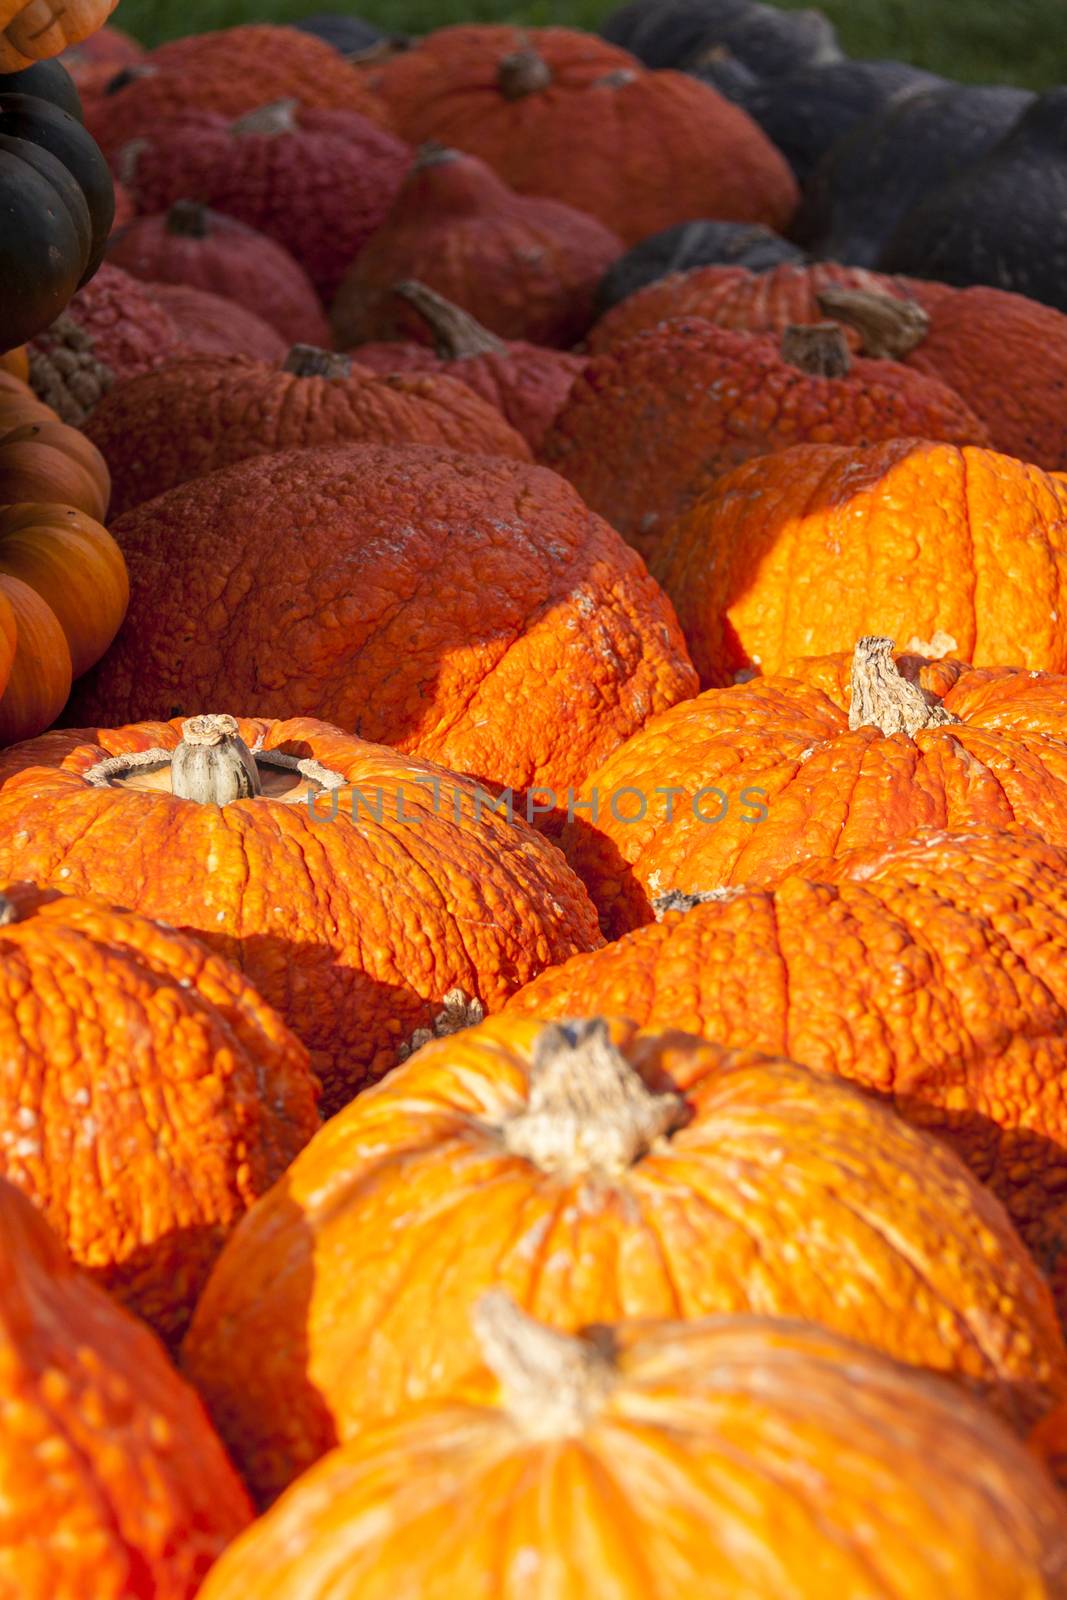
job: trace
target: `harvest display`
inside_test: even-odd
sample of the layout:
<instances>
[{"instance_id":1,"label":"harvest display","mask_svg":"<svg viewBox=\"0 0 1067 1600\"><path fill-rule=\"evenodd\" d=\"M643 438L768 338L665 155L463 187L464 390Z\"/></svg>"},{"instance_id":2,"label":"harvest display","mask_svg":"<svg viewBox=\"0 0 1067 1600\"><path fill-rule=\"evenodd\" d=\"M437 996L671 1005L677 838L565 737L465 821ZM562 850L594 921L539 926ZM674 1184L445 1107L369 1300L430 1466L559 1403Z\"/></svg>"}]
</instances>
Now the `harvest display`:
<instances>
[{"instance_id":1,"label":"harvest display","mask_svg":"<svg viewBox=\"0 0 1067 1600\"><path fill-rule=\"evenodd\" d=\"M0 0L0 1600L1067 1600L1067 332L1064 90L953 83L904 62L849 60L824 16L745 0L629 0L600 30L468 23L402 37L341 13L192 34L149 49L109 20L109 0Z\"/></svg>"}]
</instances>

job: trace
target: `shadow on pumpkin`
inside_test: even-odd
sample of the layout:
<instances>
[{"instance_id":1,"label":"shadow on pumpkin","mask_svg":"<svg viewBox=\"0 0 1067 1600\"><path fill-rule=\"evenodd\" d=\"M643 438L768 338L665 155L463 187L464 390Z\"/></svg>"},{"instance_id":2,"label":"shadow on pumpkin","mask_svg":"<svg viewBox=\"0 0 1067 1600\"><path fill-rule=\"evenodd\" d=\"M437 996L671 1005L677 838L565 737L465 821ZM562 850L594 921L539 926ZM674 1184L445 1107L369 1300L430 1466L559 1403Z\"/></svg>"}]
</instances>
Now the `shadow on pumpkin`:
<instances>
[{"instance_id":1,"label":"shadow on pumpkin","mask_svg":"<svg viewBox=\"0 0 1067 1600\"><path fill-rule=\"evenodd\" d=\"M120 1259L97 1267L80 1263L87 1275L149 1325L175 1358L206 1280L230 1230L206 1223L170 1229L152 1240L137 1246Z\"/></svg>"}]
</instances>

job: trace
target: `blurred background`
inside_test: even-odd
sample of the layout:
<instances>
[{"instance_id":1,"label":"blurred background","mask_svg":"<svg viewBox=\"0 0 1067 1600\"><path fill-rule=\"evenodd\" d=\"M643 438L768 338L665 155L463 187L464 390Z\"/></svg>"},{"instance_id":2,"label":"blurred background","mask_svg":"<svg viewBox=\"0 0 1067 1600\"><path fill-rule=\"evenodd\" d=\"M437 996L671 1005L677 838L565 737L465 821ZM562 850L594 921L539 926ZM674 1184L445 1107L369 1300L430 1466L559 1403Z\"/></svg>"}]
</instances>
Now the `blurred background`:
<instances>
[{"instance_id":1,"label":"blurred background","mask_svg":"<svg viewBox=\"0 0 1067 1600\"><path fill-rule=\"evenodd\" d=\"M818 7L832 19L846 52L857 57L903 59L961 81L1013 83L1039 88L1067 81L1067 0L826 0ZM615 0L530 0L524 4L510 4L505 0L361 0L356 4L330 6L329 0L122 0L113 20L149 45L180 35L251 21L282 22L332 9L360 15L383 29L417 33L460 21L522 22L539 25L555 24L593 29L615 7ZM806 9L802 0L777 0L788 9Z\"/></svg>"}]
</instances>

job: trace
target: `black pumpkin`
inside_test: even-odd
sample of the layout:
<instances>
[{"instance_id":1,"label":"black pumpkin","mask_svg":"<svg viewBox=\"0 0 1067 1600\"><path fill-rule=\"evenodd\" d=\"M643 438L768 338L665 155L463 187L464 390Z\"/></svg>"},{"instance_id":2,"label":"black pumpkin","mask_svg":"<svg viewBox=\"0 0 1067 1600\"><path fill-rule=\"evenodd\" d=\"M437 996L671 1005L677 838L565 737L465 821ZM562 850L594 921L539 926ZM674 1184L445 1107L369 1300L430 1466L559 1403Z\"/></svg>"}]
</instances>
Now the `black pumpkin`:
<instances>
[{"instance_id":1,"label":"black pumpkin","mask_svg":"<svg viewBox=\"0 0 1067 1600\"><path fill-rule=\"evenodd\" d=\"M57 58L33 63L20 71L0 75L0 96L12 93L31 95L57 106L81 123L84 119L80 96L72 78Z\"/></svg>"},{"instance_id":2,"label":"black pumpkin","mask_svg":"<svg viewBox=\"0 0 1067 1600\"><path fill-rule=\"evenodd\" d=\"M602 37L630 51L649 68L699 69L705 59L723 48L758 77L776 77L794 70L802 63L842 59L833 25L817 10L782 11L754 0L632 0L609 16L599 31Z\"/></svg>"},{"instance_id":3,"label":"black pumpkin","mask_svg":"<svg viewBox=\"0 0 1067 1600\"><path fill-rule=\"evenodd\" d=\"M701 67L686 70L735 103L746 106L749 98L763 81L724 47L717 51L703 56Z\"/></svg>"},{"instance_id":4,"label":"black pumpkin","mask_svg":"<svg viewBox=\"0 0 1067 1600\"><path fill-rule=\"evenodd\" d=\"M814 254L853 265L872 267L901 219L928 195L986 155L1006 134L1035 98L1030 92L1018 88L953 86L917 93L863 121L828 151L807 184L803 204L792 226L793 236Z\"/></svg>"},{"instance_id":5,"label":"black pumpkin","mask_svg":"<svg viewBox=\"0 0 1067 1600\"><path fill-rule=\"evenodd\" d=\"M114 188L109 168L97 144L81 123L55 105L26 94L0 94L0 133L38 145L57 158L71 174L83 193L91 221L91 241L79 275L79 287L97 270L114 220Z\"/></svg>"},{"instance_id":6,"label":"black pumpkin","mask_svg":"<svg viewBox=\"0 0 1067 1600\"><path fill-rule=\"evenodd\" d=\"M639 242L611 265L598 286L596 305L599 316L641 288L668 275L698 267L717 265L741 266L756 274L788 262L802 263L807 259L801 250L763 225L699 220L676 225Z\"/></svg>"},{"instance_id":7,"label":"black pumpkin","mask_svg":"<svg viewBox=\"0 0 1067 1600\"><path fill-rule=\"evenodd\" d=\"M1067 87L1059 87L1037 97L1006 136L990 152L953 179L933 190L903 218L878 258L881 270L937 280L958 286L983 284L1015 291L1067 312Z\"/></svg>"},{"instance_id":8,"label":"black pumpkin","mask_svg":"<svg viewBox=\"0 0 1067 1600\"><path fill-rule=\"evenodd\" d=\"M85 196L71 173L54 154L32 142L0 132L0 285L0 352L27 342L53 322L75 293L92 245L92 224Z\"/></svg>"},{"instance_id":9,"label":"black pumpkin","mask_svg":"<svg viewBox=\"0 0 1067 1600\"><path fill-rule=\"evenodd\" d=\"M345 56L358 57L380 53L384 55L404 49L410 42L405 35L385 33L374 25L356 16L327 12L292 21L293 27L318 37Z\"/></svg>"}]
</instances>

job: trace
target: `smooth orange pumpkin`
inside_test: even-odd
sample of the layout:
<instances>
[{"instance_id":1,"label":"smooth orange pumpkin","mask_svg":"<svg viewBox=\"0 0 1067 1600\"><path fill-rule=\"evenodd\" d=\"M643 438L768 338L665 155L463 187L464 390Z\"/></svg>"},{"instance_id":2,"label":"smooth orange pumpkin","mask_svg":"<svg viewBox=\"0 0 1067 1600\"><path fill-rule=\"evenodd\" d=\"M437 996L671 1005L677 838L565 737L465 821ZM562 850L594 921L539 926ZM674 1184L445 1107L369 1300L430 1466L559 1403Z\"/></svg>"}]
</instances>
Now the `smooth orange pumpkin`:
<instances>
[{"instance_id":1,"label":"smooth orange pumpkin","mask_svg":"<svg viewBox=\"0 0 1067 1600\"><path fill-rule=\"evenodd\" d=\"M107 514L110 492L110 478L106 461L98 449L79 431L58 420L38 419L16 425L0 435L0 504L49 501L75 507L98 521Z\"/></svg>"},{"instance_id":2,"label":"smooth orange pumpkin","mask_svg":"<svg viewBox=\"0 0 1067 1600\"><path fill-rule=\"evenodd\" d=\"M0 574L21 579L49 605L64 632L71 655L72 673L76 677L89 669L106 651L121 625L129 600L129 581L121 551L107 530L91 517L73 507L48 503L0 506Z\"/></svg>"},{"instance_id":3,"label":"smooth orange pumpkin","mask_svg":"<svg viewBox=\"0 0 1067 1600\"><path fill-rule=\"evenodd\" d=\"M19 346L12 350L0 354L0 373L9 374L24 383L28 383L29 377L29 358L27 346Z\"/></svg>"},{"instance_id":4,"label":"smooth orange pumpkin","mask_svg":"<svg viewBox=\"0 0 1067 1600\"><path fill-rule=\"evenodd\" d=\"M10 670L0 701L0 745L32 737L52 725L69 697L73 673L71 652L61 622L46 601L22 579L0 571L0 592L13 619L14 648ZM6 634L6 617L0 612L0 630ZM18 876L18 868L8 876Z\"/></svg>"}]
</instances>

